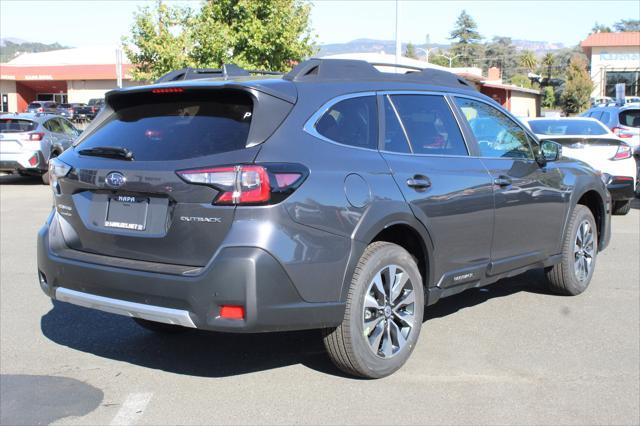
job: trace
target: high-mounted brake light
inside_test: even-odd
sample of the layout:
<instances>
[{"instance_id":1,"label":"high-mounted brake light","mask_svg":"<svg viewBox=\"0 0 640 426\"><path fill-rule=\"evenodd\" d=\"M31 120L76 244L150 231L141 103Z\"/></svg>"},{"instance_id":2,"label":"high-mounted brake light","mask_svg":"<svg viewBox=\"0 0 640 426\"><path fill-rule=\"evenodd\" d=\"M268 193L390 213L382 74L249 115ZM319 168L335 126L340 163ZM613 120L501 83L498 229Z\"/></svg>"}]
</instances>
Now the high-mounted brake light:
<instances>
[{"instance_id":1,"label":"high-mounted brake light","mask_svg":"<svg viewBox=\"0 0 640 426\"><path fill-rule=\"evenodd\" d=\"M191 183L211 186L221 191L213 203L221 205L264 204L273 201L272 196L276 196L276 203L278 198L289 194L301 180L304 175L302 171L282 170L270 170L269 167L257 165L235 165L229 166L206 168L178 171L177 174L185 180Z\"/></svg>"},{"instance_id":2,"label":"high-mounted brake light","mask_svg":"<svg viewBox=\"0 0 640 426\"><path fill-rule=\"evenodd\" d=\"M160 88L152 89L152 93L157 94L179 93L183 93L184 89L176 87L170 87L168 88Z\"/></svg>"},{"instance_id":3,"label":"high-mounted brake light","mask_svg":"<svg viewBox=\"0 0 640 426\"><path fill-rule=\"evenodd\" d=\"M613 160L620 160L629 158L632 156L631 147L625 144L626 143L621 143L615 155L612 159Z\"/></svg>"}]
</instances>

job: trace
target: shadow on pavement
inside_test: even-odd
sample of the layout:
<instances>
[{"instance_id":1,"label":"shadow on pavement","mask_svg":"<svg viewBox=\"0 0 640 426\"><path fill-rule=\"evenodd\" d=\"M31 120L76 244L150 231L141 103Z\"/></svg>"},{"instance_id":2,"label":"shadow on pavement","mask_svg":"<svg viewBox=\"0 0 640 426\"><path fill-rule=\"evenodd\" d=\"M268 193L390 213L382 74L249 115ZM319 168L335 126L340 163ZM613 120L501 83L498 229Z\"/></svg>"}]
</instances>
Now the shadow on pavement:
<instances>
[{"instance_id":1,"label":"shadow on pavement","mask_svg":"<svg viewBox=\"0 0 640 426\"><path fill-rule=\"evenodd\" d=\"M38 185L43 186L42 177L38 176L23 176L16 174L8 174L6 175L0 175L0 185Z\"/></svg>"},{"instance_id":2,"label":"shadow on pavement","mask_svg":"<svg viewBox=\"0 0 640 426\"><path fill-rule=\"evenodd\" d=\"M85 416L97 408L103 399L103 391L73 378L33 375L0 375L0 425L45 425L69 416Z\"/></svg>"},{"instance_id":3,"label":"shadow on pavement","mask_svg":"<svg viewBox=\"0 0 640 426\"><path fill-rule=\"evenodd\" d=\"M639 209L640 211L640 198L637 197L632 200L631 201L631 208L634 209Z\"/></svg>"},{"instance_id":4,"label":"shadow on pavement","mask_svg":"<svg viewBox=\"0 0 640 426\"><path fill-rule=\"evenodd\" d=\"M299 364L323 373L345 377L330 361L326 355L319 330L292 332L252 334L238 334L220 333L191 330L181 334L168 335L156 334L142 328L129 318L84 308L61 302L53 301L53 308L41 318L41 330L46 337L59 344L84 352L111 359L179 374L207 377L223 377L243 374ZM539 293L544 291L539 284L543 278L541 271L532 271L521 276L503 281L481 289L473 289L452 297L443 299L426 310L425 321L435 318L445 317L465 308L472 307L492 298L506 296L522 291Z\"/></svg>"}]
</instances>

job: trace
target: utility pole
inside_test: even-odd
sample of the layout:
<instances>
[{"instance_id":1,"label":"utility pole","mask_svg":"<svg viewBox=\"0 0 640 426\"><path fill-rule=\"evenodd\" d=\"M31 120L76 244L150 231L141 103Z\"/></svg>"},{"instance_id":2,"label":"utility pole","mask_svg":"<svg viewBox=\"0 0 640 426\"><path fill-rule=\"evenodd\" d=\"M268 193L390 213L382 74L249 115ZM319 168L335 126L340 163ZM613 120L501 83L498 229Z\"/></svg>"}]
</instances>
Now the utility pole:
<instances>
[{"instance_id":1,"label":"utility pole","mask_svg":"<svg viewBox=\"0 0 640 426\"><path fill-rule=\"evenodd\" d=\"M401 55L401 44L399 36L399 0L396 0L395 3L396 8L395 9L395 45L396 43L395 50L395 61L396 65L399 64L399 60Z\"/></svg>"},{"instance_id":2,"label":"utility pole","mask_svg":"<svg viewBox=\"0 0 640 426\"><path fill-rule=\"evenodd\" d=\"M122 49L118 48L117 48L115 52L116 56L115 67L116 65L116 74L117 86L118 88L122 88L122 76L123 78L122 71Z\"/></svg>"}]
</instances>

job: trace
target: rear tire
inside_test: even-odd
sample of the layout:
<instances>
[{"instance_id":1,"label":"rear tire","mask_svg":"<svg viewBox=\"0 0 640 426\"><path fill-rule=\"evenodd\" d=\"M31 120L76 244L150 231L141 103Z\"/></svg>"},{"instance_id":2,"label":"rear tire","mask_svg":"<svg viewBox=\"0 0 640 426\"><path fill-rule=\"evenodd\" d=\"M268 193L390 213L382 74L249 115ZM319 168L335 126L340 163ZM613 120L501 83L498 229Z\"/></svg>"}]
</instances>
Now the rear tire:
<instances>
[{"instance_id":1,"label":"rear tire","mask_svg":"<svg viewBox=\"0 0 640 426\"><path fill-rule=\"evenodd\" d=\"M560 263L545 269L548 287L552 291L558 294L572 296L580 294L586 290L591 280L595 268L598 249L598 237L596 223L591 211L585 206L577 205L572 212L562 246L562 259Z\"/></svg>"},{"instance_id":2,"label":"rear tire","mask_svg":"<svg viewBox=\"0 0 640 426\"><path fill-rule=\"evenodd\" d=\"M161 334L177 334L187 332L188 328L177 325L175 325L151 321L139 318L132 318L136 323L142 327L150 331Z\"/></svg>"},{"instance_id":3,"label":"rear tire","mask_svg":"<svg viewBox=\"0 0 640 426\"><path fill-rule=\"evenodd\" d=\"M625 215L630 211L631 205L631 200L626 200L628 201L615 201L613 204L613 210L612 214L615 215Z\"/></svg>"},{"instance_id":4,"label":"rear tire","mask_svg":"<svg viewBox=\"0 0 640 426\"><path fill-rule=\"evenodd\" d=\"M381 378L391 374L403 366L411 354L417 342L422 324L424 308L424 291L422 279L415 261L406 250L395 244L384 242L375 242L368 246L359 261L350 284L343 321L337 328L324 330L324 343L330 358L337 367L347 374L367 378Z\"/></svg>"}]
</instances>

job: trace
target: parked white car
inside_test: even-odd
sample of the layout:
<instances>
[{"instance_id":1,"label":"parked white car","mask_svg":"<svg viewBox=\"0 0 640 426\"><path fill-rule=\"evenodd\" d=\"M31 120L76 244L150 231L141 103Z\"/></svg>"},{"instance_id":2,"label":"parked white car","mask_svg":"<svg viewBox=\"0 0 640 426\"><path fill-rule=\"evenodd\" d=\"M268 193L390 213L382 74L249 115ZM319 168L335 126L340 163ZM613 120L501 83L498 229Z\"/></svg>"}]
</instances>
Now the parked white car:
<instances>
[{"instance_id":1,"label":"parked white car","mask_svg":"<svg viewBox=\"0 0 640 426\"><path fill-rule=\"evenodd\" d=\"M583 161L602 173L603 179L607 185L613 199L613 214L623 215L629 212L631 201L634 197L637 183L637 168L631 146L612 132L609 128L594 118L578 117L568 118L535 118L527 120L527 124L540 140L552 140L561 144L563 156Z\"/></svg>"}]
</instances>

